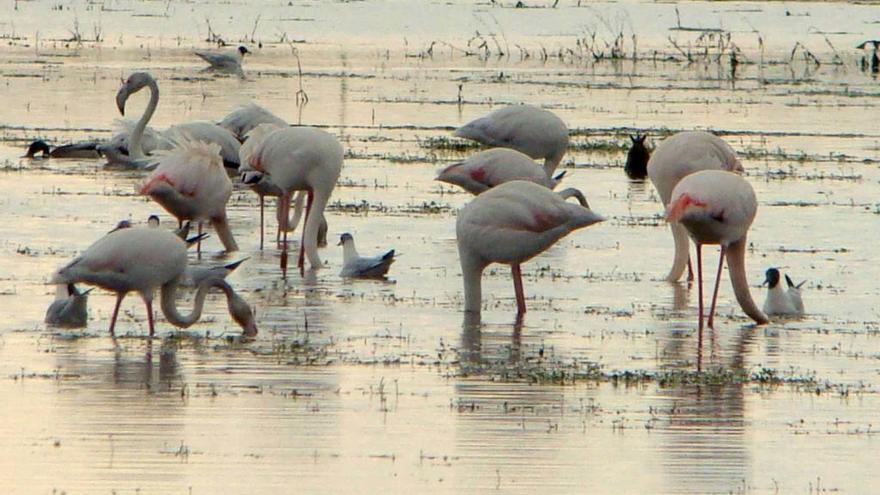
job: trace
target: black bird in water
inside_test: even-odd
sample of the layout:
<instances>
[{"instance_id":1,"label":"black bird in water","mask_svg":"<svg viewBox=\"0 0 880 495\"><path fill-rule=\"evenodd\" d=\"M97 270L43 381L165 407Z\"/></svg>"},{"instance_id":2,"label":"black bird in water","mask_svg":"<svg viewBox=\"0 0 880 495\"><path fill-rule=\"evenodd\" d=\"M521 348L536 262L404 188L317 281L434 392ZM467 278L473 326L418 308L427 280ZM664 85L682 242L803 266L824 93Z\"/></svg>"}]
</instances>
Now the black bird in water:
<instances>
[{"instance_id":1,"label":"black bird in water","mask_svg":"<svg viewBox=\"0 0 880 495\"><path fill-rule=\"evenodd\" d=\"M628 177L635 180L642 180L646 178L647 174L647 165L650 158L650 152L644 144L647 135L630 136L632 145L628 152L627 160L624 169Z\"/></svg>"}]
</instances>

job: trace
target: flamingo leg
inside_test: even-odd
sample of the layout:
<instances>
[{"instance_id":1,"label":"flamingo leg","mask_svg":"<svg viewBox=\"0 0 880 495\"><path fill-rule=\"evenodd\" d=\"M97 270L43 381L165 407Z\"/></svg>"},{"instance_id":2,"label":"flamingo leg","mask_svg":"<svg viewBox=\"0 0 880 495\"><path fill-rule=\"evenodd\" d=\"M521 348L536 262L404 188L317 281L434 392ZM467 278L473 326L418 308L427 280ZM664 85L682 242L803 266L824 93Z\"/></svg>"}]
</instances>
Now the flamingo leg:
<instances>
[{"instance_id":1,"label":"flamingo leg","mask_svg":"<svg viewBox=\"0 0 880 495\"><path fill-rule=\"evenodd\" d=\"M199 222L198 223L198 230L197 251L197 258L201 260L201 237L203 230L203 226L201 221Z\"/></svg>"},{"instance_id":2,"label":"flamingo leg","mask_svg":"<svg viewBox=\"0 0 880 495\"><path fill-rule=\"evenodd\" d=\"M262 251L264 247L264 195L259 195L260 201L260 250Z\"/></svg>"},{"instance_id":3,"label":"flamingo leg","mask_svg":"<svg viewBox=\"0 0 880 495\"><path fill-rule=\"evenodd\" d=\"M309 218L313 202L314 196L313 190L308 188L306 209L304 222L304 226L308 223ZM298 263L298 267L301 271L304 267L304 250L306 230L304 227L302 233Z\"/></svg>"},{"instance_id":4,"label":"flamingo leg","mask_svg":"<svg viewBox=\"0 0 880 495\"><path fill-rule=\"evenodd\" d=\"M722 244L718 267L716 274L716 278L712 301L708 318L707 325L710 328L714 328L714 315L720 282L726 249Z\"/></svg>"},{"instance_id":5,"label":"flamingo leg","mask_svg":"<svg viewBox=\"0 0 880 495\"><path fill-rule=\"evenodd\" d=\"M152 300L144 300L146 306L148 319L149 331L149 336L152 338L154 335L154 322L152 304Z\"/></svg>"},{"instance_id":6,"label":"flamingo leg","mask_svg":"<svg viewBox=\"0 0 880 495\"><path fill-rule=\"evenodd\" d=\"M125 296L124 294L118 294L111 320L109 331L110 335L115 335L114 331L117 318L120 307L122 301Z\"/></svg>"},{"instance_id":7,"label":"flamingo leg","mask_svg":"<svg viewBox=\"0 0 880 495\"><path fill-rule=\"evenodd\" d=\"M703 315L704 308L703 305L703 287L702 264L702 258L701 253L702 245L698 243L696 246L697 260L698 293L699 301L699 310L698 333L699 346L702 347Z\"/></svg>"},{"instance_id":8,"label":"flamingo leg","mask_svg":"<svg viewBox=\"0 0 880 495\"><path fill-rule=\"evenodd\" d=\"M288 261L287 231L288 213L290 201L290 192L284 192L278 201L282 201L281 210L283 214L280 223L280 230L283 231L283 235L281 259L281 267L283 278L286 278L286 273Z\"/></svg>"},{"instance_id":9,"label":"flamingo leg","mask_svg":"<svg viewBox=\"0 0 880 495\"><path fill-rule=\"evenodd\" d=\"M517 305L517 315L520 316L526 314L526 309L520 265L518 263L511 265L513 279Z\"/></svg>"}]
</instances>

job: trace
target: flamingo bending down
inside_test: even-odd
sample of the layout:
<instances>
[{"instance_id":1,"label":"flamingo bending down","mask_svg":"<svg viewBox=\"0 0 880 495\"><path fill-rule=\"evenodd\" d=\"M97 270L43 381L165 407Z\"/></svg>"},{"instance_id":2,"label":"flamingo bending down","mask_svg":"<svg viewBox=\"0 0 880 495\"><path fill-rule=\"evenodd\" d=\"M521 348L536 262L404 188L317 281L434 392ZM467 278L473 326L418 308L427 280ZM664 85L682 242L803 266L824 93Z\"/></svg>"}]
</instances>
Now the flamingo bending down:
<instances>
[{"instance_id":1,"label":"flamingo bending down","mask_svg":"<svg viewBox=\"0 0 880 495\"><path fill-rule=\"evenodd\" d=\"M279 198L276 203L276 219L277 223L276 242L280 242L282 229L285 224L281 217L284 213L281 198L283 191L273 183L270 176L254 169L249 164L250 158L269 134L283 127L272 123L261 123L248 131L239 152L241 166L239 170L241 174L241 181L260 197L260 250L264 248L264 215L265 195ZM302 215L303 207L307 193L300 190L296 195L294 202L294 210L292 218L288 219L286 223L287 232L293 232L298 225ZM325 246L328 227L325 219L322 214L322 221L318 237L318 246Z\"/></svg>"},{"instance_id":2,"label":"flamingo bending down","mask_svg":"<svg viewBox=\"0 0 880 495\"><path fill-rule=\"evenodd\" d=\"M524 180L537 183L550 189L554 189L563 176L564 172L553 178L548 177L543 168L527 155L515 150L507 148L494 148L473 154L462 162L455 163L440 171L435 180L459 186L472 194L477 195L499 184L515 180Z\"/></svg>"},{"instance_id":3,"label":"flamingo bending down","mask_svg":"<svg viewBox=\"0 0 880 495\"><path fill-rule=\"evenodd\" d=\"M220 148L224 166L236 169L239 165L238 153L240 144L232 133L214 123L198 121L173 125L159 135L159 139L147 132L147 125L158 106L159 94L158 84L150 73L136 72L130 75L117 92L116 99L117 107L121 114L125 115L126 102L131 95L145 88L149 88L150 92L149 102L143 114L128 134L127 141L123 139L117 142L116 138L106 145L98 147L100 151L107 156L111 164L139 167L151 166L155 162L148 157L149 148L144 146L150 140L150 146L155 146L159 149L171 149L181 141L200 141L217 144ZM127 144L127 156L120 146L120 142ZM123 123L124 127L131 125Z\"/></svg>"},{"instance_id":4,"label":"flamingo bending down","mask_svg":"<svg viewBox=\"0 0 880 495\"><path fill-rule=\"evenodd\" d=\"M269 175L270 180L282 191L280 199L282 209L280 218L283 234L283 250L281 256L281 268L286 277L287 257L287 234L290 229L289 223L290 198L293 190L307 190L307 201L304 227L297 266L302 270L304 266L304 255L308 256L311 266L316 269L322 265L317 252L318 237L324 211L340 174L344 155L342 146L334 136L324 131L309 127L276 129L257 142L248 157L248 164L254 171Z\"/></svg>"},{"instance_id":5,"label":"flamingo bending down","mask_svg":"<svg viewBox=\"0 0 880 495\"><path fill-rule=\"evenodd\" d=\"M736 299L745 313L760 325L769 322L766 314L754 303L749 290L745 267L745 255L748 230L754 219L757 209L757 201L752 187L740 175L720 170L704 170L687 176L677 183L671 195L671 200L667 209L667 221L680 223L696 244L699 303L699 331L702 339L703 317L703 294L701 249L704 244L720 244L721 252L707 325L713 328L713 320L722 268L725 255Z\"/></svg>"},{"instance_id":6,"label":"flamingo bending down","mask_svg":"<svg viewBox=\"0 0 880 495\"><path fill-rule=\"evenodd\" d=\"M529 105L513 105L498 109L483 117L474 120L457 129L454 136L476 141L489 146L515 149L535 159L544 159L544 167L547 177L551 177L565 154L569 141L568 129L564 122L552 112L541 108Z\"/></svg>"},{"instance_id":7,"label":"flamingo bending down","mask_svg":"<svg viewBox=\"0 0 880 495\"><path fill-rule=\"evenodd\" d=\"M285 127L289 125L286 121L275 115L265 108L251 101L250 103L236 109L223 118L218 124L220 126L231 132L241 142L245 142L249 133L258 126L262 124L270 124L279 127Z\"/></svg>"},{"instance_id":8,"label":"flamingo bending down","mask_svg":"<svg viewBox=\"0 0 880 495\"><path fill-rule=\"evenodd\" d=\"M61 284L84 283L98 286L116 293L117 298L109 330L113 334L121 302L127 293L135 291L140 294L147 308L150 336L154 336L154 326L152 306L155 290L161 289L161 309L167 320L175 326L187 328L199 320L208 289L218 287L226 294L229 314L243 329L244 335L253 336L258 332L250 306L222 279L210 276L198 287L193 312L188 315L180 314L175 303L177 289L187 270L186 244L174 234L163 229L144 227L132 227L115 231L101 238L79 256L58 271L50 283Z\"/></svg>"},{"instance_id":9,"label":"flamingo bending down","mask_svg":"<svg viewBox=\"0 0 880 495\"><path fill-rule=\"evenodd\" d=\"M140 189L140 193L149 196L178 219L179 223L188 220L200 222L211 221L226 251L237 251L238 247L228 223L225 207L232 193L232 184L223 167L218 145L199 142L188 142L162 156L159 160L156 168L146 180Z\"/></svg>"},{"instance_id":10,"label":"flamingo bending down","mask_svg":"<svg viewBox=\"0 0 880 495\"><path fill-rule=\"evenodd\" d=\"M658 145L648 161L647 173L658 192L665 208L669 205L673 190L684 177L702 170L724 170L732 172L742 172L743 168L734 151L724 140L712 134L702 131L687 131L678 133L666 139ZM678 282L687 266L689 273L688 280L694 280L690 264L687 234L686 230L678 222L670 222L675 248L674 261L666 280L670 282Z\"/></svg>"},{"instance_id":11,"label":"flamingo bending down","mask_svg":"<svg viewBox=\"0 0 880 495\"><path fill-rule=\"evenodd\" d=\"M542 186L526 181L512 181L500 185L476 197L460 211L456 224L457 241L464 282L465 302L465 311L479 313L481 308L481 276L485 267L492 263L511 264L517 303L517 312L519 316L526 312L525 299L523 293L520 264L541 253L570 232L603 221L603 217L588 208L567 202L557 194Z\"/></svg>"}]
</instances>

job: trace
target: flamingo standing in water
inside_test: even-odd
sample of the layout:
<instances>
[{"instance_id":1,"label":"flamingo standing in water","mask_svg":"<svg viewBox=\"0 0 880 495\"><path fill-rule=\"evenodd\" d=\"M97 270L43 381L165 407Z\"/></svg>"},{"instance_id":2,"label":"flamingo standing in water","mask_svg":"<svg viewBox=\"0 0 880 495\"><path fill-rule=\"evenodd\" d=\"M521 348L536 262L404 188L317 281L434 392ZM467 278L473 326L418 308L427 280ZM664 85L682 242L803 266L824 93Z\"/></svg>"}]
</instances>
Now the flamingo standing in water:
<instances>
[{"instance_id":1,"label":"flamingo standing in water","mask_svg":"<svg viewBox=\"0 0 880 495\"><path fill-rule=\"evenodd\" d=\"M479 314L481 307L481 279L483 270L491 263L503 263L511 266L517 303L517 315L522 316L526 311L520 265L549 248L558 240L573 231L603 221L603 217L583 206L567 202L557 194L542 186L528 181L513 181L499 185L478 196L460 211L456 223L457 240L464 282L465 302L465 311Z\"/></svg>"},{"instance_id":2,"label":"flamingo standing in water","mask_svg":"<svg viewBox=\"0 0 880 495\"><path fill-rule=\"evenodd\" d=\"M152 303L156 289L161 289L161 309L167 320L175 326L187 328L199 320L208 290L212 287L218 287L226 294L229 314L244 329L244 335L253 336L258 333L251 307L222 278L208 277L199 286L195 299L193 312L187 316L179 313L175 300L178 287L187 270L186 244L177 236L167 230L147 227L131 227L114 231L98 240L81 255L59 270L50 283L59 284L85 283L98 286L116 293L117 297L108 332L113 334L121 302L127 293L134 291L140 294L146 305L150 336L154 335Z\"/></svg>"},{"instance_id":3,"label":"flamingo standing in water","mask_svg":"<svg viewBox=\"0 0 880 495\"><path fill-rule=\"evenodd\" d=\"M167 153L158 160L158 165L140 189L140 193L149 196L178 219L181 225L185 219L199 222L199 232L201 235L201 222L209 220L214 227L226 251L237 251L238 247L229 226L225 209L232 192L232 184L223 166L218 145L195 142L182 143L179 148Z\"/></svg>"},{"instance_id":4,"label":"flamingo standing in water","mask_svg":"<svg viewBox=\"0 0 880 495\"><path fill-rule=\"evenodd\" d=\"M720 244L721 252L707 325L713 329L713 320L723 263L726 256L729 273L736 298L744 312L759 324L769 323L767 316L753 301L749 289L745 266L745 254L747 242L747 233L757 212L757 201L752 187L740 175L720 170L704 170L687 176L678 182L671 194L671 200L667 209L667 221L680 223L696 244L699 309L699 333L701 342L704 316L701 247L706 244Z\"/></svg>"},{"instance_id":5,"label":"flamingo standing in water","mask_svg":"<svg viewBox=\"0 0 880 495\"><path fill-rule=\"evenodd\" d=\"M455 163L440 171L436 180L459 186L471 193L476 195L502 183L517 180L531 181L551 189L555 188L564 175L564 172L551 179L545 172L532 158L518 151L507 148L494 148L473 154L462 162Z\"/></svg>"},{"instance_id":6,"label":"flamingo standing in water","mask_svg":"<svg viewBox=\"0 0 880 495\"><path fill-rule=\"evenodd\" d=\"M669 205L674 188L684 177L702 170L724 170L732 172L742 172L743 168L734 151L724 140L712 134L702 131L687 131L678 133L666 139L658 145L648 161L647 173L658 192L665 208ZM669 223L673 235L675 250L673 265L665 280L676 283L688 267L688 281L693 280L693 274L690 262L686 228L674 221Z\"/></svg>"},{"instance_id":7,"label":"flamingo standing in water","mask_svg":"<svg viewBox=\"0 0 880 495\"><path fill-rule=\"evenodd\" d=\"M342 146L336 138L327 132L309 127L280 128L264 136L261 142L255 141L246 162L254 171L268 175L270 179L282 192L280 199L282 209L280 216L283 234L283 250L281 254L281 270L286 277L287 259L287 234L289 230L289 214L291 195L294 190L305 190L307 194L305 221L297 266L302 270L304 266L304 256L308 256L312 268L321 267L321 261L317 251L318 237L324 211L341 171L344 153ZM260 180L259 174L254 174L249 180Z\"/></svg>"},{"instance_id":8,"label":"flamingo standing in water","mask_svg":"<svg viewBox=\"0 0 880 495\"><path fill-rule=\"evenodd\" d=\"M564 122L552 112L541 108L529 105L513 105L498 109L483 117L474 120L457 129L454 136L472 140L494 147L510 148L521 152L534 159L544 159L544 167L547 178L552 176L566 152L569 141L568 129Z\"/></svg>"},{"instance_id":9,"label":"flamingo standing in water","mask_svg":"<svg viewBox=\"0 0 880 495\"><path fill-rule=\"evenodd\" d=\"M262 124L271 124L277 127L284 127L289 125L285 120L277 116L265 108L253 102L240 107L226 115L218 124L232 133L241 143L245 142L249 133L258 126Z\"/></svg>"}]
</instances>

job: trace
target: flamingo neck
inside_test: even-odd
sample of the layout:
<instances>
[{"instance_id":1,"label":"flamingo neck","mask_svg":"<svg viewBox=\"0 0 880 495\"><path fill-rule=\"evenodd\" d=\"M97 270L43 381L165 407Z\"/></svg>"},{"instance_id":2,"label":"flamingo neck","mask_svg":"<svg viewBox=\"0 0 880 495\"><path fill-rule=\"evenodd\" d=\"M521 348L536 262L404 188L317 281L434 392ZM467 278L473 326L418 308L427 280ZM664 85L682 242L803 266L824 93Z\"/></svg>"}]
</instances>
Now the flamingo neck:
<instances>
[{"instance_id":1,"label":"flamingo neck","mask_svg":"<svg viewBox=\"0 0 880 495\"><path fill-rule=\"evenodd\" d=\"M324 210L329 200L329 192L319 189L313 190L313 198L310 205L307 210L305 228L303 233L304 237L304 249L310 264L313 268L317 268L321 266L321 261L317 249L318 236L322 221Z\"/></svg>"},{"instance_id":2,"label":"flamingo neck","mask_svg":"<svg viewBox=\"0 0 880 495\"><path fill-rule=\"evenodd\" d=\"M459 253L464 286L465 312L480 314L482 304L481 293L481 284L482 274L486 264L469 253L463 251L459 245Z\"/></svg>"},{"instance_id":3,"label":"flamingo neck","mask_svg":"<svg viewBox=\"0 0 880 495\"><path fill-rule=\"evenodd\" d=\"M147 84L150 91L150 98L147 106L143 114L137 123L129 138L129 156L134 159L141 159L146 157L142 147L142 140L145 129L157 107L159 98L159 89L155 80L150 79Z\"/></svg>"},{"instance_id":4,"label":"flamingo neck","mask_svg":"<svg viewBox=\"0 0 880 495\"><path fill-rule=\"evenodd\" d=\"M215 287L220 288L226 294L228 304L234 296L234 291L228 283L221 279L209 278L200 284L194 301L194 310L188 315L183 315L178 310L176 302L176 296L179 283L179 279L175 279L163 286L161 292L161 308L164 315L169 322L178 327L187 328L199 320L201 315L206 297L210 288Z\"/></svg>"},{"instance_id":5,"label":"flamingo neck","mask_svg":"<svg viewBox=\"0 0 880 495\"><path fill-rule=\"evenodd\" d=\"M229 252L238 251L239 249L233 235L224 211L222 216L212 218L211 222L221 241L226 251Z\"/></svg>"},{"instance_id":6,"label":"flamingo neck","mask_svg":"<svg viewBox=\"0 0 880 495\"><path fill-rule=\"evenodd\" d=\"M298 191L294 200L294 207L292 215L285 225L284 218L284 214L282 210L282 198L280 195L279 197L276 210L276 219L280 228L287 232L291 232L295 230L299 223L302 217L305 197L307 193L306 191Z\"/></svg>"},{"instance_id":7,"label":"flamingo neck","mask_svg":"<svg viewBox=\"0 0 880 495\"><path fill-rule=\"evenodd\" d=\"M666 278L668 282L673 283L677 282L682 276L687 266L689 258L689 237L686 228L678 222L670 222L669 224L672 231L674 243L674 257L673 264Z\"/></svg>"},{"instance_id":8,"label":"flamingo neck","mask_svg":"<svg viewBox=\"0 0 880 495\"><path fill-rule=\"evenodd\" d=\"M566 150L564 149L551 156L546 158L545 159L543 167L548 178L552 178L555 171L562 159L565 154Z\"/></svg>"},{"instance_id":9,"label":"flamingo neck","mask_svg":"<svg viewBox=\"0 0 880 495\"><path fill-rule=\"evenodd\" d=\"M752 298L749 289L745 266L745 253L747 241L747 236L743 236L741 239L731 244L727 248L727 255L728 268L735 295L737 300L744 312L758 324L765 324L769 322L767 315L758 307Z\"/></svg>"}]
</instances>

